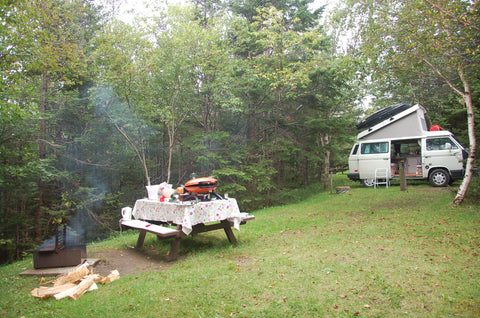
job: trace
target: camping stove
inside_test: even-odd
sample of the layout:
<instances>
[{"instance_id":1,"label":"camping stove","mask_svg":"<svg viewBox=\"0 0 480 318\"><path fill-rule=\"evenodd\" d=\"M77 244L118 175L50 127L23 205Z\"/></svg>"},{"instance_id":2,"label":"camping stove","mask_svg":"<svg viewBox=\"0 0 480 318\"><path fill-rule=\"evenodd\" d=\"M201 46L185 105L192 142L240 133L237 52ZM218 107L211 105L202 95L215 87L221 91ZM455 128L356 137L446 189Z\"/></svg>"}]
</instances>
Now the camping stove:
<instances>
[{"instance_id":1,"label":"camping stove","mask_svg":"<svg viewBox=\"0 0 480 318\"><path fill-rule=\"evenodd\" d=\"M202 178L195 178L187 181L183 187L177 188L177 192L179 193L179 197L180 201L187 201L191 200L200 201L209 201L213 198L219 199L223 199L220 195L215 192L217 187L217 180L212 177L204 177Z\"/></svg>"}]
</instances>

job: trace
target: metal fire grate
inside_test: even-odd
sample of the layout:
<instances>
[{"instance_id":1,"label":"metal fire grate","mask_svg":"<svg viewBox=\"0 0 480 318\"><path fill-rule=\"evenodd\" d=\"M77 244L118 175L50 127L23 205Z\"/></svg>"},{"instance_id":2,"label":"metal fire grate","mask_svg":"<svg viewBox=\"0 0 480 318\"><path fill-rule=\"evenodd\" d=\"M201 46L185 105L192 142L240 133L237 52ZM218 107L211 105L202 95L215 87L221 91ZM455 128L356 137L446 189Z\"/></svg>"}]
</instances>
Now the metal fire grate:
<instances>
[{"instance_id":1,"label":"metal fire grate","mask_svg":"<svg viewBox=\"0 0 480 318\"><path fill-rule=\"evenodd\" d=\"M46 241L38 248L34 252L34 269L45 268L73 266L80 265L82 258L86 258L86 245L78 242L78 239L74 239L75 235L67 232L67 227L65 224L60 230L57 226L54 237Z\"/></svg>"}]
</instances>

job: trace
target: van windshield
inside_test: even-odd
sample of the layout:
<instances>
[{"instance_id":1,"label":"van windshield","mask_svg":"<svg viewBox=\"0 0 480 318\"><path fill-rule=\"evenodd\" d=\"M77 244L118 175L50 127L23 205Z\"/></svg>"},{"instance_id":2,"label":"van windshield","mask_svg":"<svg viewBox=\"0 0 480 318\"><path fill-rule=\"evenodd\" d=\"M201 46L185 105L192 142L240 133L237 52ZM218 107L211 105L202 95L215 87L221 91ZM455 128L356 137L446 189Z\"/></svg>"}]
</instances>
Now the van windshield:
<instances>
[{"instance_id":1,"label":"van windshield","mask_svg":"<svg viewBox=\"0 0 480 318\"><path fill-rule=\"evenodd\" d=\"M389 151L388 142L376 142L374 143L363 143L361 147L361 154L371 154L384 153L388 153Z\"/></svg>"}]
</instances>

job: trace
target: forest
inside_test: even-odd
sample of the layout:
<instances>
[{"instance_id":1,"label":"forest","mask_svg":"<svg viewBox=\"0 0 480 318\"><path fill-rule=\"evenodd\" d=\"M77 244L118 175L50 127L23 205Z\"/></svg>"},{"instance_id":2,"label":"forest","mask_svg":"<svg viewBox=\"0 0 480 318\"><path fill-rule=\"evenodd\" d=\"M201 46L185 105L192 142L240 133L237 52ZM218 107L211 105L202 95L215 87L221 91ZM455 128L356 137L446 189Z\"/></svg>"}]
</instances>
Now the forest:
<instances>
[{"instance_id":1,"label":"forest","mask_svg":"<svg viewBox=\"0 0 480 318\"><path fill-rule=\"evenodd\" d=\"M118 13L124 1L58 0L3 0L0 9L1 82L0 87L0 263L21 259L52 234L59 225L70 224L88 241L101 239L117 231L121 208L146 195L145 186L165 182L177 187L190 179L190 175L213 176L219 181L219 191L237 199L245 211L286 203L296 199L298 189L328 189L329 174L348 170L348 154L358 132L354 125L366 115L382 107L401 102L418 103L426 107L429 121L455 133L457 139L471 152L466 166L473 169L476 143L475 116L479 108L480 2L475 0L339 0L336 5L315 7L312 0L194 0L189 4L173 5L150 1L149 13L125 22ZM456 198L460 203L468 188L472 171L468 169Z\"/></svg>"}]
</instances>

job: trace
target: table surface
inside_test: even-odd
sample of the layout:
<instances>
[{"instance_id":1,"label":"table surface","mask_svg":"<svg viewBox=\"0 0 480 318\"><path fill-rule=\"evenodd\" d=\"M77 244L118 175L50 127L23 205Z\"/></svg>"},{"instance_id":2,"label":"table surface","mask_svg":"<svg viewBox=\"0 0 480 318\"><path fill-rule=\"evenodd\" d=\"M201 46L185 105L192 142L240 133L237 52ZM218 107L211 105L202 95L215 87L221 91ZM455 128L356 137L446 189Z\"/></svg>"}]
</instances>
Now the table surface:
<instances>
[{"instance_id":1,"label":"table surface","mask_svg":"<svg viewBox=\"0 0 480 318\"><path fill-rule=\"evenodd\" d=\"M234 221L235 227L238 231L238 221L242 216L236 200L232 198L224 200L216 200L201 202L190 201L184 202L162 202L145 199L137 200L133 209L132 214L136 219L151 221L156 221L175 224L182 226L182 231L187 235L191 233L193 226L197 224L221 221L227 219Z\"/></svg>"}]
</instances>

